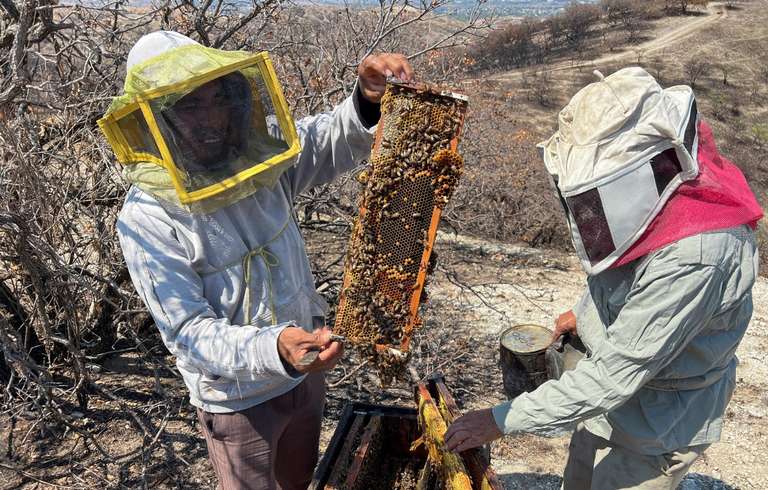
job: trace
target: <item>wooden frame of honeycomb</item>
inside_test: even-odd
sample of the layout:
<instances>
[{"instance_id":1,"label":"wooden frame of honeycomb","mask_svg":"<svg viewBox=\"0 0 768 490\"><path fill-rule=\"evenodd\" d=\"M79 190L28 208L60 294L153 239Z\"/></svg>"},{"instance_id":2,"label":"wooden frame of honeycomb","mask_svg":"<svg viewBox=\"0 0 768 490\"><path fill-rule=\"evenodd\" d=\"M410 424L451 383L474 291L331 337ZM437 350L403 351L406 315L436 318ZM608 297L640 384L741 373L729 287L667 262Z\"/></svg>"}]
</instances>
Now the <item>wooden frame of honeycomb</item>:
<instances>
[{"instance_id":1,"label":"wooden frame of honeycomb","mask_svg":"<svg viewBox=\"0 0 768 490\"><path fill-rule=\"evenodd\" d=\"M426 84L409 84L389 81L381 106L382 113L372 150L371 167L360 179L365 186L360 199L360 211L351 236L346 259L344 279L337 311L334 332L345 336L356 346L370 347L380 368L402 361L408 349L413 331L420 323L418 308L422 302L425 283L434 265L432 250L442 210L450 198L463 168L463 162L456 150L468 103L467 98Z\"/></svg>"}]
</instances>

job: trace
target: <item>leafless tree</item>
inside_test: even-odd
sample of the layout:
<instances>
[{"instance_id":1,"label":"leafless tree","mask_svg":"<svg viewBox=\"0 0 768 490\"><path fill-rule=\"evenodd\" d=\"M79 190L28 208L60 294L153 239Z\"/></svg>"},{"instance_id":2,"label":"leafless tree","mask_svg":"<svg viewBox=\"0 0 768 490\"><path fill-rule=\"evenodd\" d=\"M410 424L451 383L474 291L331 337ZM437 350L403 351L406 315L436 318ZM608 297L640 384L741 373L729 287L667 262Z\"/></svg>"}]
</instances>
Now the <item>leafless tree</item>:
<instances>
[{"instance_id":1,"label":"leafless tree","mask_svg":"<svg viewBox=\"0 0 768 490\"><path fill-rule=\"evenodd\" d=\"M711 63L708 61L699 57L693 57L684 64L683 69L687 82L693 87L695 87L696 82L708 73L711 67Z\"/></svg>"},{"instance_id":2,"label":"leafless tree","mask_svg":"<svg viewBox=\"0 0 768 490\"><path fill-rule=\"evenodd\" d=\"M593 28L599 21L601 16L599 7L592 5L573 3L566 7L563 13L565 28L565 37L572 49L581 50L583 43L590 34Z\"/></svg>"},{"instance_id":3,"label":"leafless tree","mask_svg":"<svg viewBox=\"0 0 768 490\"><path fill-rule=\"evenodd\" d=\"M627 34L628 41L632 43L637 41L639 34L642 30L643 21L647 14L646 11L648 7L646 3L640 0L602 0L600 5L605 13L606 22L610 25L622 28Z\"/></svg>"},{"instance_id":4,"label":"leafless tree","mask_svg":"<svg viewBox=\"0 0 768 490\"><path fill-rule=\"evenodd\" d=\"M533 69L523 74L522 85L527 91L529 99L535 101L543 107L551 107L553 104L553 82L551 72L544 70L537 70Z\"/></svg>"},{"instance_id":5,"label":"leafless tree","mask_svg":"<svg viewBox=\"0 0 768 490\"><path fill-rule=\"evenodd\" d=\"M561 45L561 43L565 36L566 29L564 16L561 14L557 14L549 17L543 21L547 35L547 50L550 51Z\"/></svg>"},{"instance_id":6,"label":"leafless tree","mask_svg":"<svg viewBox=\"0 0 768 490\"><path fill-rule=\"evenodd\" d=\"M518 23L513 23L503 28L492 32L488 37L477 43L471 51L471 55L480 62L479 68L494 67L507 68L524 66L536 60L537 46L534 37L542 26L538 23L527 19Z\"/></svg>"},{"instance_id":7,"label":"leafless tree","mask_svg":"<svg viewBox=\"0 0 768 490\"><path fill-rule=\"evenodd\" d=\"M655 57L650 61L650 65L649 67L652 71L654 77L660 84L664 85L664 78L665 60L660 57Z\"/></svg>"},{"instance_id":8,"label":"leafless tree","mask_svg":"<svg viewBox=\"0 0 768 490\"><path fill-rule=\"evenodd\" d=\"M716 66L717 68L720 72L722 76L722 84L724 85L728 85L728 76L730 69L729 65L726 63L718 63Z\"/></svg>"}]
</instances>

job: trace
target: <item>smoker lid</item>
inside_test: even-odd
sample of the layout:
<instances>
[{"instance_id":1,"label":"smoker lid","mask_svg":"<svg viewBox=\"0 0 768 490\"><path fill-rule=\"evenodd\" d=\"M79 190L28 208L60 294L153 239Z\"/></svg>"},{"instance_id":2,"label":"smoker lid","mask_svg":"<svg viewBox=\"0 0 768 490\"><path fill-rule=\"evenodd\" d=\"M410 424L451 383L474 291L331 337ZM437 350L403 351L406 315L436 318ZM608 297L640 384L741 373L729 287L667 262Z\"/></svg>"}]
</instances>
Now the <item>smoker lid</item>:
<instances>
[{"instance_id":1,"label":"smoker lid","mask_svg":"<svg viewBox=\"0 0 768 490\"><path fill-rule=\"evenodd\" d=\"M541 351L545 349L549 346L552 334L552 331L540 325L525 324L523 325L515 325L504 330L501 335L500 340L502 346L512 352L517 353L532 353Z\"/></svg>"}]
</instances>

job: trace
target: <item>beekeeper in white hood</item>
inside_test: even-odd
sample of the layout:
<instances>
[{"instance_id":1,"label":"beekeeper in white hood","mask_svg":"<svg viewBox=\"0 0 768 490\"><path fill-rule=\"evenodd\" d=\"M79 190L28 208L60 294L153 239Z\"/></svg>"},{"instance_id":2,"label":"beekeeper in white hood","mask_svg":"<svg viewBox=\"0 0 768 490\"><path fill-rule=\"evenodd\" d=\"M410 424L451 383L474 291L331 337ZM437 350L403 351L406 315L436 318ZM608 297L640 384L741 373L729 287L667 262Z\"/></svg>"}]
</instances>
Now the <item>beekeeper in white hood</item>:
<instances>
[{"instance_id":1,"label":"beekeeper in white hood","mask_svg":"<svg viewBox=\"0 0 768 490\"><path fill-rule=\"evenodd\" d=\"M161 31L142 36L129 53L124 95L117 98L99 123L132 185L117 222L121 246L136 290L150 311L168 349L174 355L198 414L220 488L307 488L317 458L319 434L325 394L323 372L333 366L343 353L339 342L330 342L330 330L322 327L327 305L316 292L302 237L294 219L293 200L299 192L332 180L369 156L386 75L412 79L412 70L403 55L384 54L367 57L358 68L358 82L352 95L329 112L305 118L294 124L268 55L210 49L178 33ZM298 361L310 350L322 351L314 362L305 367Z\"/></svg>"},{"instance_id":2,"label":"beekeeper in white hood","mask_svg":"<svg viewBox=\"0 0 768 490\"><path fill-rule=\"evenodd\" d=\"M455 421L446 434L447 447L458 452L508 434L529 433L548 434L574 428L562 487L569 490L657 489L674 490L693 462L721 435L723 415L735 387L736 351L752 316L751 289L758 271L754 229L762 213L740 170L718 154L710 128L698 116L692 90L688 87L663 88L641 68L626 68L583 88L560 113L558 131L542 145L545 163L565 212L575 249L588 275L587 287L577 307L559 319L556 333L576 333L588 350L585 358L559 378L490 409L471 412Z\"/></svg>"}]
</instances>

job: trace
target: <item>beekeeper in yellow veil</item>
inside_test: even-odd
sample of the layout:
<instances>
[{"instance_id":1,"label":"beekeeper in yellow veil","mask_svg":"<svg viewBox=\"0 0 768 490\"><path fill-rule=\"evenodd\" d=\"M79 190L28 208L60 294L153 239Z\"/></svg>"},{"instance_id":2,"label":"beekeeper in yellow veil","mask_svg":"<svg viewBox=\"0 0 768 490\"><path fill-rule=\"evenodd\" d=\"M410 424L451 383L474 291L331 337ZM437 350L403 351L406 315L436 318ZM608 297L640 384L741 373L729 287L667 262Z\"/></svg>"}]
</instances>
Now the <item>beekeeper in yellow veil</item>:
<instances>
[{"instance_id":1,"label":"beekeeper in yellow veil","mask_svg":"<svg viewBox=\"0 0 768 490\"><path fill-rule=\"evenodd\" d=\"M143 38L132 51L123 96L116 98L99 124L125 170L128 179L165 200L181 204L193 211L207 212L240 199L262 186L271 186L285 169L291 165L300 148L297 133L268 55L264 53L229 52L205 47L177 33L163 33L162 41L173 48L155 56L157 46L153 38Z\"/></svg>"},{"instance_id":2,"label":"beekeeper in yellow veil","mask_svg":"<svg viewBox=\"0 0 768 490\"><path fill-rule=\"evenodd\" d=\"M220 488L307 488L316 461L325 390L323 372L334 365L343 353L339 342L330 342L330 331L323 327L327 305L317 293L292 204L296 194L329 181L368 158L387 75L412 78L411 68L403 55L383 54L366 57L358 68L358 81L351 95L330 111L293 122L268 55L215 50L174 32L160 31L143 36L129 52L124 94L116 98L99 124L132 186L116 223L121 245L135 288L151 313L167 348L174 354L198 415ZM310 350L321 350L316 361L305 367L298 362Z\"/></svg>"}]
</instances>

